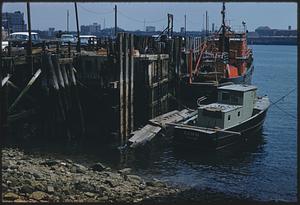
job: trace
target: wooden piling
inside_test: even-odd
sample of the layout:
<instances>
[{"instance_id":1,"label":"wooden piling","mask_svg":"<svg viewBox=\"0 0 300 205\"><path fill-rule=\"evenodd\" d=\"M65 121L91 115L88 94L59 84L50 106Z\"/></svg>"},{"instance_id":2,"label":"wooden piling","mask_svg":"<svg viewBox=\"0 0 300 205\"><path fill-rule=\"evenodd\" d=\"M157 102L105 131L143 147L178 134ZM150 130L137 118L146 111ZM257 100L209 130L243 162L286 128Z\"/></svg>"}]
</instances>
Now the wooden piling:
<instances>
[{"instance_id":1,"label":"wooden piling","mask_svg":"<svg viewBox=\"0 0 300 205\"><path fill-rule=\"evenodd\" d=\"M123 71L123 35L124 37L123 33L119 33L118 36L118 48L119 54L118 52L119 68L120 72L119 81L119 100L120 98L119 104L120 128L120 144L123 145L123 138L125 134L124 131L123 126L124 128L124 124L123 103Z\"/></svg>"},{"instance_id":2,"label":"wooden piling","mask_svg":"<svg viewBox=\"0 0 300 205\"><path fill-rule=\"evenodd\" d=\"M129 111L130 109L129 114L130 115L129 122L130 132L134 131L134 35L132 34L130 34L130 39L129 43L130 47L130 57L129 66L130 70L129 75L129 83L130 87L129 92Z\"/></svg>"},{"instance_id":3,"label":"wooden piling","mask_svg":"<svg viewBox=\"0 0 300 205\"><path fill-rule=\"evenodd\" d=\"M29 67L31 71L30 75L31 74L32 75L34 71L33 69L33 65L32 50L32 43L31 26L31 20L30 9L30 5L29 0L27 0L27 15L28 27L29 37L27 49L27 59Z\"/></svg>"},{"instance_id":4,"label":"wooden piling","mask_svg":"<svg viewBox=\"0 0 300 205\"><path fill-rule=\"evenodd\" d=\"M128 43L129 37L128 33L125 33L125 40L123 48L124 50L124 69L125 71L123 77L124 75L124 89L123 100L125 112L124 113L124 134L125 132L124 138L124 142L128 141L127 140L126 138L129 134L128 126L129 120L128 121L129 112L128 114L129 106L128 98L129 88L129 62Z\"/></svg>"}]
</instances>

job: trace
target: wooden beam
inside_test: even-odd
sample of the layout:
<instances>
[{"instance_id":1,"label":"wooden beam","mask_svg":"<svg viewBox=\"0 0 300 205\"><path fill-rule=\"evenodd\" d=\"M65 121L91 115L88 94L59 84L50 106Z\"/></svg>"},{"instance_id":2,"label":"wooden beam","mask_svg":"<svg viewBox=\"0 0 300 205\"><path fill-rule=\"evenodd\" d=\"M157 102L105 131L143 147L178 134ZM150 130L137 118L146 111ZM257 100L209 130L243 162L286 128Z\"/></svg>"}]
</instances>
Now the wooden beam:
<instances>
[{"instance_id":1,"label":"wooden beam","mask_svg":"<svg viewBox=\"0 0 300 205\"><path fill-rule=\"evenodd\" d=\"M209 128L203 127L193 126L184 124L176 123L166 123L167 125L171 125L177 127L184 128L188 128L200 131L206 131L217 132L221 132L240 135L242 134L239 132L232 131L220 129Z\"/></svg>"},{"instance_id":2,"label":"wooden beam","mask_svg":"<svg viewBox=\"0 0 300 205\"><path fill-rule=\"evenodd\" d=\"M10 77L11 77L8 73L6 77L2 79L2 84L1 85L2 87L8 82Z\"/></svg>"},{"instance_id":3,"label":"wooden beam","mask_svg":"<svg viewBox=\"0 0 300 205\"><path fill-rule=\"evenodd\" d=\"M9 107L8 112L9 114L12 110L23 96L28 91L32 85L34 83L41 73L41 69L38 69L34 75L23 90L16 99L10 107Z\"/></svg>"}]
</instances>

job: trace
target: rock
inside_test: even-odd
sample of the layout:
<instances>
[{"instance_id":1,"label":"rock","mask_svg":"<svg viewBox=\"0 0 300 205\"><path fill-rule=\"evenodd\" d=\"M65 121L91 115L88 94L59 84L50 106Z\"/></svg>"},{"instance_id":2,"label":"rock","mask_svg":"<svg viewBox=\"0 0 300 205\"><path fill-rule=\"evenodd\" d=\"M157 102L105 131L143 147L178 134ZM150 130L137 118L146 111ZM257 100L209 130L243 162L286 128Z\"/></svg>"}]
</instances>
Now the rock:
<instances>
[{"instance_id":1,"label":"rock","mask_svg":"<svg viewBox=\"0 0 300 205\"><path fill-rule=\"evenodd\" d=\"M43 162L42 161L41 165L53 166L58 164L61 163L57 160L47 160Z\"/></svg>"},{"instance_id":2,"label":"rock","mask_svg":"<svg viewBox=\"0 0 300 205\"><path fill-rule=\"evenodd\" d=\"M10 167L11 164L10 161L3 161L2 164L2 169L5 170L9 167Z\"/></svg>"},{"instance_id":3,"label":"rock","mask_svg":"<svg viewBox=\"0 0 300 205\"><path fill-rule=\"evenodd\" d=\"M118 186L119 183L115 180L111 179L107 179L103 182L107 184L108 184L112 187L114 187Z\"/></svg>"},{"instance_id":4,"label":"rock","mask_svg":"<svg viewBox=\"0 0 300 205\"><path fill-rule=\"evenodd\" d=\"M88 170L87 169L85 166L78 164L74 164L75 169L75 173L84 173Z\"/></svg>"},{"instance_id":5,"label":"rock","mask_svg":"<svg viewBox=\"0 0 300 205\"><path fill-rule=\"evenodd\" d=\"M96 195L93 193L89 192L85 192L85 195L89 197L94 197Z\"/></svg>"},{"instance_id":6,"label":"rock","mask_svg":"<svg viewBox=\"0 0 300 205\"><path fill-rule=\"evenodd\" d=\"M21 203L27 203L27 201L22 199L17 199L15 200L14 201L14 202Z\"/></svg>"},{"instance_id":7,"label":"rock","mask_svg":"<svg viewBox=\"0 0 300 205\"><path fill-rule=\"evenodd\" d=\"M136 175L127 175L127 180L134 182L141 182L142 181L141 177L140 177Z\"/></svg>"},{"instance_id":8,"label":"rock","mask_svg":"<svg viewBox=\"0 0 300 205\"><path fill-rule=\"evenodd\" d=\"M50 193L54 193L54 187L52 186L47 186L47 192Z\"/></svg>"},{"instance_id":9,"label":"rock","mask_svg":"<svg viewBox=\"0 0 300 205\"><path fill-rule=\"evenodd\" d=\"M47 194L43 192L39 191L36 191L32 193L29 197L33 199L38 200L46 199L47 198Z\"/></svg>"},{"instance_id":10,"label":"rock","mask_svg":"<svg viewBox=\"0 0 300 205\"><path fill-rule=\"evenodd\" d=\"M92 164L91 169L94 171L99 171L100 172L106 169L106 168L103 164L99 163L97 163L93 165Z\"/></svg>"},{"instance_id":11,"label":"rock","mask_svg":"<svg viewBox=\"0 0 300 205\"><path fill-rule=\"evenodd\" d=\"M97 191L95 187L92 185L86 182L82 181L75 183L75 188L78 190L88 192L93 192Z\"/></svg>"},{"instance_id":12,"label":"rock","mask_svg":"<svg viewBox=\"0 0 300 205\"><path fill-rule=\"evenodd\" d=\"M36 179L43 178L43 175L40 171L36 170L31 170L31 172L30 172Z\"/></svg>"},{"instance_id":13,"label":"rock","mask_svg":"<svg viewBox=\"0 0 300 205\"><path fill-rule=\"evenodd\" d=\"M39 191L45 191L45 186L39 182L36 181L32 181L31 184L31 186L35 189Z\"/></svg>"},{"instance_id":14,"label":"rock","mask_svg":"<svg viewBox=\"0 0 300 205\"><path fill-rule=\"evenodd\" d=\"M19 198L19 195L18 195L14 193L9 192L9 193L4 194L3 199L6 200L15 200Z\"/></svg>"},{"instance_id":15,"label":"rock","mask_svg":"<svg viewBox=\"0 0 300 205\"><path fill-rule=\"evenodd\" d=\"M106 196L101 196L103 197L98 197L97 200L101 202L107 202L109 198Z\"/></svg>"},{"instance_id":16,"label":"rock","mask_svg":"<svg viewBox=\"0 0 300 205\"><path fill-rule=\"evenodd\" d=\"M74 166L70 168L70 172L72 173L76 173L77 172L77 168Z\"/></svg>"},{"instance_id":17,"label":"rock","mask_svg":"<svg viewBox=\"0 0 300 205\"><path fill-rule=\"evenodd\" d=\"M27 193L31 194L34 190L34 188L33 187L26 184L22 186L20 190L20 191L24 193Z\"/></svg>"},{"instance_id":18,"label":"rock","mask_svg":"<svg viewBox=\"0 0 300 205\"><path fill-rule=\"evenodd\" d=\"M147 187L148 186L159 187L166 187L166 185L162 182L157 180L155 181L150 181L146 182Z\"/></svg>"},{"instance_id":19,"label":"rock","mask_svg":"<svg viewBox=\"0 0 300 205\"><path fill-rule=\"evenodd\" d=\"M119 172L117 173L124 174L128 174L133 170L130 168L125 168L117 171Z\"/></svg>"}]
</instances>

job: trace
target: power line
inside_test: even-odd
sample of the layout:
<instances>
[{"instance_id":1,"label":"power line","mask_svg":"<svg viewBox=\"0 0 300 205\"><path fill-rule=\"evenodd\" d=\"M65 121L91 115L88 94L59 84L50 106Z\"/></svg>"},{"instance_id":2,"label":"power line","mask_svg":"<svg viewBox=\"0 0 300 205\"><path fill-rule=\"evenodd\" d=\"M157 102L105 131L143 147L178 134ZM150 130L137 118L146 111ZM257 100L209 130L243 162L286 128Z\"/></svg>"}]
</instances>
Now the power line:
<instances>
[{"instance_id":1,"label":"power line","mask_svg":"<svg viewBox=\"0 0 300 205\"><path fill-rule=\"evenodd\" d=\"M294 91L297 89L295 88L293 89L286 94L284 95L274 102L273 103L270 99L271 104L270 107L273 105L274 105L280 110L289 116L295 119L297 119L297 117L290 113L286 111L277 105L278 101L279 102Z\"/></svg>"},{"instance_id":2,"label":"power line","mask_svg":"<svg viewBox=\"0 0 300 205\"><path fill-rule=\"evenodd\" d=\"M113 13L113 11L100 12L96 12L88 9L86 8L85 8L79 4L78 5L79 7L88 12L91 13L99 15L103 15Z\"/></svg>"},{"instance_id":3,"label":"power line","mask_svg":"<svg viewBox=\"0 0 300 205\"><path fill-rule=\"evenodd\" d=\"M297 117L290 113L286 111L280 107L276 104L271 101L273 104L271 105L274 105L280 110L289 116L295 119L297 119Z\"/></svg>"},{"instance_id":4,"label":"power line","mask_svg":"<svg viewBox=\"0 0 300 205\"><path fill-rule=\"evenodd\" d=\"M164 17L160 19L149 21L145 21L136 19L125 14L119 10L117 11L123 16L131 20L136 22L143 23L143 24L146 23L154 23L161 22L166 20L166 17Z\"/></svg>"}]
</instances>

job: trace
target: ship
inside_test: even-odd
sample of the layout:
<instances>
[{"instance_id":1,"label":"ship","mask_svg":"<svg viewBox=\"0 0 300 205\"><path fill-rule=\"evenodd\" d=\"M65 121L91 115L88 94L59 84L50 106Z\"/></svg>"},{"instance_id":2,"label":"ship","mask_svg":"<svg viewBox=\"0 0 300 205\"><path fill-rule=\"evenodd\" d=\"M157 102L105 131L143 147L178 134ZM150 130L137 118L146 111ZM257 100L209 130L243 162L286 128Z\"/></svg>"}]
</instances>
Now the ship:
<instances>
[{"instance_id":1,"label":"ship","mask_svg":"<svg viewBox=\"0 0 300 205\"><path fill-rule=\"evenodd\" d=\"M256 96L257 87L252 85L238 84L231 85L223 86L218 88L218 98L216 102L208 104L203 104L198 107L196 115L192 115L187 119L174 123L168 124L173 127L173 141L176 147L195 148L202 151L211 150L219 150L248 141L255 138L257 132L261 130L270 104L268 96Z\"/></svg>"},{"instance_id":2,"label":"ship","mask_svg":"<svg viewBox=\"0 0 300 205\"><path fill-rule=\"evenodd\" d=\"M246 24L243 20L243 31L236 32L231 30L231 27L225 24L225 4L223 1L223 7L221 12L222 16L222 23L218 31L206 37L201 45L200 44L198 55L194 62L192 58L193 54L193 50L185 51L189 53L188 73L182 77L181 84L181 92L182 102L192 108L196 108L197 106L196 102L202 101L202 103L210 103L216 101L217 97L216 93L219 86L234 84L251 84L252 75L254 70L252 49L247 46L247 35Z\"/></svg>"}]
</instances>

